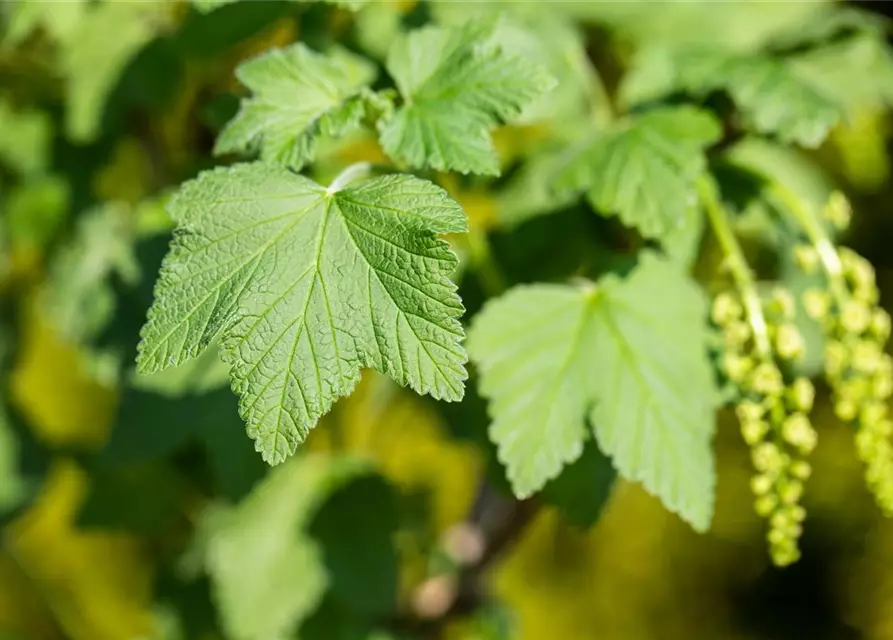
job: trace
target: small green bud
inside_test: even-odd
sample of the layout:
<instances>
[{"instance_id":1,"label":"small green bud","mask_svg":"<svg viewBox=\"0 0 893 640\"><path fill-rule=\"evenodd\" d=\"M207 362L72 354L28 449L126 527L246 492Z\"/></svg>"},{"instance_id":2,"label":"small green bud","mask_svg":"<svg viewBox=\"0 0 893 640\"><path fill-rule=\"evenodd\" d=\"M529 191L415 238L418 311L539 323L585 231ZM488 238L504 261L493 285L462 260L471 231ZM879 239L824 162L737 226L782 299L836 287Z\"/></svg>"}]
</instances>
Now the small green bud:
<instances>
[{"instance_id":1,"label":"small green bud","mask_svg":"<svg viewBox=\"0 0 893 640\"><path fill-rule=\"evenodd\" d=\"M791 517L794 522L801 523L806 519L807 514L805 508L798 504L790 507L790 511Z\"/></svg>"},{"instance_id":2,"label":"small green bud","mask_svg":"<svg viewBox=\"0 0 893 640\"><path fill-rule=\"evenodd\" d=\"M738 404L735 410L738 418L741 423L750 422L756 422L762 419L766 409L760 404L750 400L744 400Z\"/></svg>"},{"instance_id":3,"label":"small green bud","mask_svg":"<svg viewBox=\"0 0 893 640\"><path fill-rule=\"evenodd\" d=\"M721 366L727 377L738 384L744 380L753 367L753 360L748 356L742 356L734 353L727 352L722 354L721 362Z\"/></svg>"},{"instance_id":4,"label":"small green bud","mask_svg":"<svg viewBox=\"0 0 893 640\"><path fill-rule=\"evenodd\" d=\"M829 222L835 227L840 230L846 229L850 223L852 212L851 206L845 196L840 191L833 191L823 210L824 215Z\"/></svg>"},{"instance_id":5,"label":"small green bud","mask_svg":"<svg viewBox=\"0 0 893 640\"><path fill-rule=\"evenodd\" d=\"M873 425L882 421L887 416L887 407L885 403L879 402L870 402L863 405L860 412L859 417L862 422L869 425Z\"/></svg>"},{"instance_id":6,"label":"small green bud","mask_svg":"<svg viewBox=\"0 0 893 640\"><path fill-rule=\"evenodd\" d=\"M849 333L860 334L867 329L871 321L871 312L868 306L862 302L854 299L850 299L845 301L842 307L840 315L840 323L844 330Z\"/></svg>"},{"instance_id":7,"label":"small green bud","mask_svg":"<svg viewBox=\"0 0 893 640\"><path fill-rule=\"evenodd\" d=\"M767 540L771 545L775 547L783 545L788 540L788 536L782 529L773 527L769 531L767 534Z\"/></svg>"},{"instance_id":8,"label":"small green bud","mask_svg":"<svg viewBox=\"0 0 893 640\"><path fill-rule=\"evenodd\" d=\"M819 289L808 289L803 293L802 298L804 308L808 316L813 319L819 321L824 320L827 316L830 310L831 304L831 296L826 292Z\"/></svg>"},{"instance_id":9,"label":"small green bud","mask_svg":"<svg viewBox=\"0 0 893 640\"><path fill-rule=\"evenodd\" d=\"M854 420L858 414L858 405L853 401L847 398L843 398L836 401L834 409L835 413L840 420L847 422Z\"/></svg>"},{"instance_id":10,"label":"small green bud","mask_svg":"<svg viewBox=\"0 0 893 640\"><path fill-rule=\"evenodd\" d=\"M881 366L881 352L879 347L876 342L869 340L859 340L853 345L851 362L853 367L862 374L871 375Z\"/></svg>"},{"instance_id":11,"label":"small green bud","mask_svg":"<svg viewBox=\"0 0 893 640\"><path fill-rule=\"evenodd\" d=\"M812 470L811 466L808 462L801 460L792 462L790 469L791 475L796 478L805 481L811 476Z\"/></svg>"},{"instance_id":12,"label":"small green bud","mask_svg":"<svg viewBox=\"0 0 893 640\"><path fill-rule=\"evenodd\" d=\"M736 349L741 347L747 343L751 336L750 326L745 321L732 321L724 326L723 333L723 338L726 346L732 349Z\"/></svg>"},{"instance_id":13,"label":"small green bud","mask_svg":"<svg viewBox=\"0 0 893 640\"><path fill-rule=\"evenodd\" d=\"M836 340L825 344L825 366L826 372L829 378L834 379L839 378L843 373L849 361L849 355L848 351L844 345Z\"/></svg>"},{"instance_id":14,"label":"small green bud","mask_svg":"<svg viewBox=\"0 0 893 640\"><path fill-rule=\"evenodd\" d=\"M782 375L778 368L772 363L768 362L763 362L758 365L750 376L749 383L751 388L759 394L772 397L780 396L783 391L783 380Z\"/></svg>"},{"instance_id":15,"label":"small green bud","mask_svg":"<svg viewBox=\"0 0 893 640\"><path fill-rule=\"evenodd\" d=\"M891 330L891 316L884 310L876 307L872 312L871 323L870 330L880 342L884 342L889 338Z\"/></svg>"},{"instance_id":16,"label":"small green bud","mask_svg":"<svg viewBox=\"0 0 893 640\"><path fill-rule=\"evenodd\" d=\"M802 496L804 487L803 488L803 483L797 480L792 480L787 482L780 488L779 495L780 498L783 503L791 505L797 503Z\"/></svg>"},{"instance_id":17,"label":"small green bud","mask_svg":"<svg viewBox=\"0 0 893 640\"><path fill-rule=\"evenodd\" d=\"M786 323L777 327L775 339L777 352L782 359L791 360L801 357L805 350L805 342L798 328L794 324Z\"/></svg>"},{"instance_id":18,"label":"small green bud","mask_svg":"<svg viewBox=\"0 0 893 640\"><path fill-rule=\"evenodd\" d=\"M808 418L803 413L795 413L787 418L782 425L782 434L786 442L797 447L804 455L808 454L815 448L817 440L817 435Z\"/></svg>"},{"instance_id":19,"label":"small green bud","mask_svg":"<svg viewBox=\"0 0 893 640\"><path fill-rule=\"evenodd\" d=\"M773 479L769 476L762 474L756 475L751 478L751 488L754 494L758 496L761 496L769 493L773 485Z\"/></svg>"},{"instance_id":20,"label":"small green bud","mask_svg":"<svg viewBox=\"0 0 893 640\"><path fill-rule=\"evenodd\" d=\"M772 494L766 494L768 495L763 495L756 499L754 503L754 508L757 514L763 517L768 517L775 509L778 503L778 500L776 496Z\"/></svg>"},{"instance_id":21,"label":"small green bud","mask_svg":"<svg viewBox=\"0 0 893 640\"><path fill-rule=\"evenodd\" d=\"M815 396L815 389L813 384L808 378L802 377L797 377L788 390L788 399L792 409L808 413L813 407Z\"/></svg>"},{"instance_id":22,"label":"small green bud","mask_svg":"<svg viewBox=\"0 0 893 640\"><path fill-rule=\"evenodd\" d=\"M754 466L759 472L775 474L779 472L782 465L782 455L780 450L775 444L768 442L763 442L755 447L752 452L752 461Z\"/></svg>"},{"instance_id":23,"label":"small green bud","mask_svg":"<svg viewBox=\"0 0 893 640\"><path fill-rule=\"evenodd\" d=\"M754 446L760 443L768 432L768 425L762 421L758 420L754 421L742 422L741 427L742 436L745 442L750 446Z\"/></svg>"},{"instance_id":24,"label":"small green bud","mask_svg":"<svg viewBox=\"0 0 893 640\"><path fill-rule=\"evenodd\" d=\"M881 374L875 376L872 381L872 385L871 389L873 396L881 400L885 400L893 394L893 377Z\"/></svg>"},{"instance_id":25,"label":"small green bud","mask_svg":"<svg viewBox=\"0 0 893 640\"><path fill-rule=\"evenodd\" d=\"M712 305L711 316L714 323L720 326L724 326L733 321L741 318L743 314L743 309L741 304L736 296L729 292L722 292L715 297Z\"/></svg>"},{"instance_id":26,"label":"small green bud","mask_svg":"<svg viewBox=\"0 0 893 640\"><path fill-rule=\"evenodd\" d=\"M819 265L819 254L811 245L805 244L799 244L794 249L794 256L796 264L807 274L811 274L815 272Z\"/></svg>"},{"instance_id":27,"label":"small green bud","mask_svg":"<svg viewBox=\"0 0 893 640\"><path fill-rule=\"evenodd\" d=\"M776 315L783 319L788 320L794 316L796 307L794 299L786 289L779 287L775 287L772 292L771 296L766 306L766 310L771 314Z\"/></svg>"}]
</instances>

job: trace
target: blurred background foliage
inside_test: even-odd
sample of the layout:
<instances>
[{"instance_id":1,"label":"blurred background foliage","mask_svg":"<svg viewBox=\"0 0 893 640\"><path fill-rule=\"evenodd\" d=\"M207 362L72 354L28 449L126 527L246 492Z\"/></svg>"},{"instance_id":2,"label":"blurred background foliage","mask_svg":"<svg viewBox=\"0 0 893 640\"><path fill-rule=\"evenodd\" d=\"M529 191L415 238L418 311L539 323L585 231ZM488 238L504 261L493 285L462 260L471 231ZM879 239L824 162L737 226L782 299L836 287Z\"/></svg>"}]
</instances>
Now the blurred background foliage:
<instances>
[{"instance_id":1,"label":"blurred background foliage","mask_svg":"<svg viewBox=\"0 0 893 640\"><path fill-rule=\"evenodd\" d=\"M790 52L799 74L846 97L847 118L820 149L807 153L767 142L744 141L734 153L786 176L802 196L821 204L833 188L843 189L854 202L855 224L845 240L875 264L884 301L893 299L890 114L893 86L887 2L837 8L822 2L619 2L525 3L379 1L367 3L239 2L7 1L0 5L0 521L0 639L79 640L257 638L335 639L444 637L452 640L701 638L746 639L893 639L893 522L881 518L867 494L849 434L821 402L815 422L821 436L805 501L810 515L800 563L782 571L769 566L762 523L751 509L750 462L731 415L719 416L717 512L710 533L698 536L638 487L617 480L594 446L539 497L520 503L510 498L486 436L486 407L472 391L459 405L439 406L372 374L315 429L301 455L274 470L264 466L244 432L224 369L213 352L179 369L139 379L131 372L136 343L172 226L163 209L171 188L211 164L214 135L235 112L241 90L232 71L245 58L299 39L318 49L337 41L381 62L397 33L432 20L449 25L494 8L511 13L518 28L501 36L515 51L544 58L560 82L555 92L495 137L505 173L499 179L436 177L463 204L475 229L489 233L500 274L477 268L459 276L469 315L505 283L564 278L622 257L628 237L616 225L589 215L584 204L551 193L548 176L584 121L603 124L637 89L627 74L645 54L687 44ZM312 173L324 179L357 159L388 163L372 135L324 143ZM780 242L763 203L742 203L738 224L757 260ZM705 240L697 270L707 280L716 264L715 249ZM456 243L464 264L479 264L480 245ZM783 265L765 265L766 272L802 289Z\"/></svg>"}]
</instances>

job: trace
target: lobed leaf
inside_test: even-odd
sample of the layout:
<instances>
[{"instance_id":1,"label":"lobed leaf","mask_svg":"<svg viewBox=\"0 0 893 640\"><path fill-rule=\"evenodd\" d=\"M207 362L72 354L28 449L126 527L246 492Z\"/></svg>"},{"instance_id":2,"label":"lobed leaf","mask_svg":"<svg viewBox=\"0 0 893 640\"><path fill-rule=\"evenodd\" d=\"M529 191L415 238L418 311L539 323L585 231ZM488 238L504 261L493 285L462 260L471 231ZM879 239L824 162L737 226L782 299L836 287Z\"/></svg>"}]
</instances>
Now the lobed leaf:
<instances>
[{"instance_id":1,"label":"lobed leaf","mask_svg":"<svg viewBox=\"0 0 893 640\"><path fill-rule=\"evenodd\" d=\"M165 260L139 348L138 364L141 372L153 372L196 356L219 336L222 358L230 365L234 391L240 396L240 411L257 448L272 465L288 457L337 398L351 393L363 367L371 367L418 391L446 401L462 398L466 356L461 344L464 334L458 319L464 310L449 276L458 260L437 234L464 231L467 219L458 204L432 183L407 175L388 175L335 191L276 166L256 162L207 172L183 186L168 208L178 227L170 253Z\"/></svg>"},{"instance_id":2,"label":"lobed leaf","mask_svg":"<svg viewBox=\"0 0 893 640\"><path fill-rule=\"evenodd\" d=\"M480 392L490 400L491 434L516 495L527 498L581 456L588 429L593 428L598 444L625 478L639 482L699 531L707 529L713 510L714 466L711 445L714 428L714 386L707 356L706 301L696 285L655 255L648 252L625 280L613 275L587 286L539 285L518 287L487 305L473 323L467 347L481 374Z\"/></svg>"},{"instance_id":3,"label":"lobed leaf","mask_svg":"<svg viewBox=\"0 0 893 640\"><path fill-rule=\"evenodd\" d=\"M719 124L709 113L690 107L664 107L619 123L595 135L557 175L555 184L559 190L585 190L592 205L604 215L617 214L626 225L636 227L645 237L660 238L692 224L693 211L698 205L693 181L706 169L705 148L717 140L721 132Z\"/></svg>"},{"instance_id":4,"label":"lobed leaf","mask_svg":"<svg viewBox=\"0 0 893 640\"><path fill-rule=\"evenodd\" d=\"M318 139L322 136L338 136L358 126L366 110L364 90L375 77L375 69L368 60L339 48L328 54L316 53L300 42L290 47L270 51L241 65L236 72L238 79L255 94L242 101L239 112L220 134L214 150L215 154L260 152L262 160L274 162L299 170L315 156Z\"/></svg>"},{"instance_id":5,"label":"lobed leaf","mask_svg":"<svg viewBox=\"0 0 893 640\"><path fill-rule=\"evenodd\" d=\"M491 128L516 118L540 96L554 86L554 80L543 68L523 58L506 54L491 38L497 23L484 21L453 28L427 27L412 32L398 39L390 50L387 66L404 100L403 106L379 122L380 142L389 156L412 167L495 175L499 173L498 161L489 132Z\"/></svg>"}]
</instances>

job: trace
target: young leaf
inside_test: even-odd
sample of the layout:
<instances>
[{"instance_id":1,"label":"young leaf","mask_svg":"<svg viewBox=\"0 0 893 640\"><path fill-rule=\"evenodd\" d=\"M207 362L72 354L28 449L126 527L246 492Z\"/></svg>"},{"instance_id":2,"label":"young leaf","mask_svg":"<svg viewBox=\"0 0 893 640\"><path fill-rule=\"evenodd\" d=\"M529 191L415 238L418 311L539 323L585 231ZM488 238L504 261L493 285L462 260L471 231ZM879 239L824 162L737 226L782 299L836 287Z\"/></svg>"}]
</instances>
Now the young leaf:
<instances>
[{"instance_id":1,"label":"young leaf","mask_svg":"<svg viewBox=\"0 0 893 640\"><path fill-rule=\"evenodd\" d=\"M81 143L91 142L98 136L106 99L128 64L139 51L151 40L162 23L166 5L160 2L104 2L88 5L70 36L63 44L61 54L66 81L66 132L73 141Z\"/></svg>"},{"instance_id":2,"label":"young leaf","mask_svg":"<svg viewBox=\"0 0 893 640\"><path fill-rule=\"evenodd\" d=\"M52 134L52 122L48 114L37 110L28 110L16 111L4 100L0 99L0 163L24 175L40 174L45 170L49 162L50 149Z\"/></svg>"},{"instance_id":3,"label":"young leaf","mask_svg":"<svg viewBox=\"0 0 893 640\"><path fill-rule=\"evenodd\" d=\"M205 513L199 528L198 554L211 580L213 592L227 637L237 640L262 640L293 637L302 620L308 617L320 603L329 583L321 549L307 531L312 519L328 496L354 479L370 475L369 468L355 460L301 456L276 469L244 500L234 507L220 506Z\"/></svg>"},{"instance_id":4,"label":"young leaf","mask_svg":"<svg viewBox=\"0 0 893 640\"><path fill-rule=\"evenodd\" d=\"M183 186L168 207L179 228L162 270L139 348L139 370L152 372L196 356L219 335L223 358L232 368L233 387L241 398L240 409L258 449L271 465L285 460L337 398L351 393L363 367L371 367L418 391L445 400L462 398L466 356L461 344L464 334L458 319L464 309L448 276L458 263L455 256L436 234L464 231L467 219L458 204L432 183L407 175L389 175L343 188L326 188L278 166L254 163L206 172Z\"/></svg>"},{"instance_id":5,"label":"young leaf","mask_svg":"<svg viewBox=\"0 0 893 640\"><path fill-rule=\"evenodd\" d=\"M41 292L41 300L47 316L60 334L75 342L84 342L97 336L111 318L115 310L115 297L110 277L113 273L128 283L137 283L140 275L134 252L134 222L129 208L121 203L107 202L89 211L79 220L75 237L54 256L47 281Z\"/></svg>"},{"instance_id":6,"label":"young leaf","mask_svg":"<svg viewBox=\"0 0 893 640\"><path fill-rule=\"evenodd\" d=\"M374 79L375 69L366 59L340 49L328 54L317 53L299 43L285 49L270 51L241 65L235 72L240 81L254 93L254 97L243 99L239 112L220 134L214 150L216 154L260 151L261 158L299 170L314 157L319 136L337 136L358 125L365 112L366 97L360 92Z\"/></svg>"},{"instance_id":7,"label":"young leaf","mask_svg":"<svg viewBox=\"0 0 893 640\"><path fill-rule=\"evenodd\" d=\"M708 528L713 508L714 468L711 445L714 428L714 390L711 367L706 356L706 301L698 288L664 260L648 252L625 280L610 274L592 286L537 285L517 287L490 304L475 319L468 340L469 353L481 372L481 393L490 399L491 434L517 496L526 498L581 456L589 421L601 450L610 456L622 476L641 483L699 531Z\"/></svg>"},{"instance_id":8,"label":"young leaf","mask_svg":"<svg viewBox=\"0 0 893 640\"><path fill-rule=\"evenodd\" d=\"M667 107L621 122L598 134L558 175L556 180L559 191L568 189L585 190L593 207L606 215L617 214L625 224L636 227L644 236L658 238L686 226L697 203L693 186L694 181L706 168L704 149L717 140L721 132L719 124L709 113L690 107Z\"/></svg>"},{"instance_id":9,"label":"young leaf","mask_svg":"<svg viewBox=\"0 0 893 640\"><path fill-rule=\"evenodd\" d=\"M519 116L525 108L554 85L554 81L543 68L525 59L508 55L491 40L496 24L490 20L452 28L426 27L410 33L396 41L388 56L387 66L405 102L395 113L379 122L381 144L389 156L412 167L495 175L499 173L498 161L489 133L490 128Z\"/></svg>"},{"instance_id":10,"label":"young leaf","mask_svg":"<svg viewBox=\"0 0 893 640\"><path fill-rule=\"evenodd\" d=\"M752 127L759 133L774 135L784 142L797 143L805 147L817 147L841 116L839 106L782 60L760 54L738 54L715 50L692 49L675 51L653 50L643 53L639 64L628 79L629 86L623 91L627 102L642 101L659 97L677 90L701 96L717 91L726 91Z\"/></svg>"}]
</instances>

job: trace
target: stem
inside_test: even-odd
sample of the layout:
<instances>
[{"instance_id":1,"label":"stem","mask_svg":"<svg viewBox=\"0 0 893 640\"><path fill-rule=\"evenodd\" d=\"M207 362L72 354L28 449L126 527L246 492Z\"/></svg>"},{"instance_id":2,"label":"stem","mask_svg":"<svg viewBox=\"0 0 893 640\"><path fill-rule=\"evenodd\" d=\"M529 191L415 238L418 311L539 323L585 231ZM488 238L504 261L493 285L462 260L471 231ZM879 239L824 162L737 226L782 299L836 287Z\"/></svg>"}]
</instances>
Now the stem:
<instances>
[{"instance_id":1,"label":"stem","mask_svg":"<svg viewBox=\"0 0 893 640\"><path fill-rule=\"evenodd\" d=\"M759 356L764 359L772 359L772 350L768 336L767 327L755 281L742 249L733 232L728 220L728 214L719 199L718 190L713 180L707 177L702 177L697 182L697 189L715 234L726 257L726 263L742 297L749 321L754 332L755 347Z\"/></svg>"},{"instance_id":2,"label":"stem","mask_svg":"<svg viewBox=\"0 0 893 640\"><path fill-rule=\"evenodd\" d=\"M791 189L777 182L771 182L770 193L790 213L806 234L818 253L821 262L828 276L831 288L836 297L842 299L846 297L846 289L841 261L832 241L826 231L813 214L804 204L801 198L796 195Z\"/></svg>"},{"instance_id":3,"label":"stem","mask_svg":"<svg viewBox=\"0 0 893 640\"><path fill-rule=\"evenodd\" d=\"M327 189L326 193L330 196L346 187L350 183L368 176L372 168L371 162L358 162L348 166L338 174Z\"/></svg>"}]
</instances>

